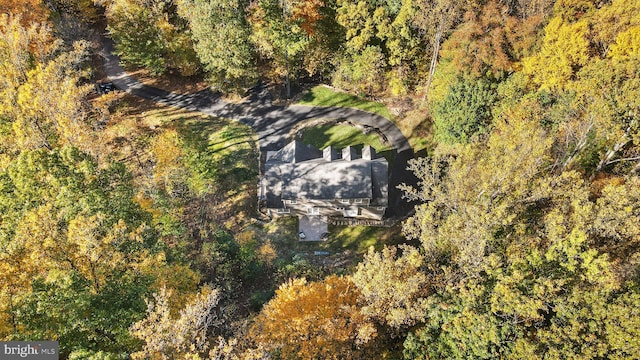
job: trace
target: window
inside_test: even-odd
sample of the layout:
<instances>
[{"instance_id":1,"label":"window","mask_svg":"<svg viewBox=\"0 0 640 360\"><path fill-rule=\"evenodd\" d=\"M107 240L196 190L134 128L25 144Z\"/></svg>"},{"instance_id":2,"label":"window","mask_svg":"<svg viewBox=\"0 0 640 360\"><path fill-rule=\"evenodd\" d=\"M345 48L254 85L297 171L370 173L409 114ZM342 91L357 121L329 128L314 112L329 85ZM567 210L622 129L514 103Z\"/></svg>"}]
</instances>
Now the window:
<instances>
[{"instance_id":1,"label":"window","mask_svg":"<svg viewBox=\"0 0 640 360\"><path fill-rule=\"evenodd\" d=\"M354 204L363 204L363 199L354 199Z\"/></svg>"},{"instance_id":2,"label":"window","mask_svg":"<svg viewBox=\"0 0 640 360\"><path fill-rule=\"evenodd\" d=\"M379 211L383 211L386 209L383 207L377 207L377 210Z\"/></svg>"},{"instance_id":3,"label":"window","mask_svg":"<svg viewBox=\"0 0 640 360\"><path fill-rule=\"evenodd\" d=\"M292 200L288 200L288 203L293 205L297 204L297 200L295 199L290 199Z\"/></svg>"},{"instance_id":4,"label":"window","mask_svg":"<svg viewBox=\"0 0 640 360\"><path fill-rule=\"evenodd\" d=\"M344 212L344 216L347 217L357 217L359 214L359 209L355 208L357 209L346 209Z\"/></svg>"},{"instance_id":5,"label":"window","mask_svg":"<svg viewBox=\"0 0 640 360\"><path fill-rule=\"evenodd\" d=\"M313 207L309 207L307 210L308 215L319 215L320 213L320 209L318 208Z\"/></svg>"},{"instance_id":6,"label":"window","mask_svg":"<svg viewBox=\"0 0 640 360\"><path fill-rule=\"evenodd\" d=\"M286 214L290 213L290 209L285 208L281 208L276 210L276 213L281 214Z\"/></svg>"},{"instance_id":7,"label":"window","mask_svg":"<svg viewBox=\"0 0 640 360\"><path fill-rule=\"evenodd\" d=\"M350 200L348 199L339 199L339 202L343 204L350 204Z\"/></svg>"}]
</instances>

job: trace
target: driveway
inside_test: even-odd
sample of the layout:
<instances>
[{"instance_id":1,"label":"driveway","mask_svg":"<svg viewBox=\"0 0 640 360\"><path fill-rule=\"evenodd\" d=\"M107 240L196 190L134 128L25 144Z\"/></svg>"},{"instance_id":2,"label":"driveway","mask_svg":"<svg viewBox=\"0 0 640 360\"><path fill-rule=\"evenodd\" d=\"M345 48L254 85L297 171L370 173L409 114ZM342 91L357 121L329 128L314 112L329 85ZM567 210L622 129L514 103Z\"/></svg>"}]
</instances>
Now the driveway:
<instances>
[{"instance_id":1,"label":"driveway","mask_svg":"<svg viewBox=\"0 0 640 360\"><path fill-rule=\"evenodd\" d=\"M285 144L289 131L298 123L305 120L317 118L342 120L346 119L353 123L369 126L383 134L396 152L391 172L389 192L389 208L391 216L404 216L413 207L403 199L397 187L401 183L416 184L415 176L407 168L407 163L414 155L407 139L393 122L379 115L354 108L305 106L301 105L285 106L272 105L268 92L264 86L255 87L246 101L239 104L227 103L217 94L207 90L192 94L178 94L143 84L125 72L121 66L119 58L113 54L113 41L103 38L103 60L106 75L116 87L131 94L166 105L201 112L209 115L237 120L252 127L258 136L258 145L262 151L279 149Z\"/></svg>"}]
</instances>

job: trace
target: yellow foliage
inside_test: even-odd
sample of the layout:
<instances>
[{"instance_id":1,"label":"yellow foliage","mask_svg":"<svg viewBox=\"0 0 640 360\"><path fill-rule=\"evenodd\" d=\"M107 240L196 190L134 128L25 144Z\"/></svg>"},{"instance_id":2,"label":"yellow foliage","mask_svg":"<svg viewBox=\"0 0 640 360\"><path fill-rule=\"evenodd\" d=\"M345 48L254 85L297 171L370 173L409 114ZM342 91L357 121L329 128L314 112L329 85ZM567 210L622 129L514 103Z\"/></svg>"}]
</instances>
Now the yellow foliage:
<instances>
[{"instance_id":1,"label":"yellow foliage","mask_svg":"<svg viewBox=\"0 0 640 360\"><path fill-rule=\"evenodd\" d=\"M403 253L399 254L396 247L385 247L381 252L377 252L371 247L363 262L359 266L353 276L353 281L361 293L361 297L365 303L361 310L362 314L371 319L395 328L409 327L424 319L424 308L427 295L424 291L428 283L426 274L421 270L424 263L424 258L417 249L407 246L398 247Z\"/></svg>"},{"instance_id":2,"label":"yellow foliage","mask_svg":"<svg viewBox=\"0 0 640 360\"><path fill-rule=\"evenodd\" d=\"M152 290L159 292L162 288L172 289L168 298L168 305L172 314L177 314L182 306L192 300L197 293L197 288L202 276L187 266L178 264L171 265L167 264L163 253L161 258L155 257L155 259L144 262L140 265L144 272L156 279L155 283L152 286Z\"/></svg>"},{"instance_id":3,"label":"yellow foliage","mask_svg":"<svg viewBox=\"0 0 640 360\"><path fill-rule=\"evenodd\" d=\"M270 266L274 263L273 262L277 257L277 252L270 240L268 240L258 248L258 256L260 260L264 262L268 265Z\"/></svg>"},{"instance_id":4,"label":"yellow foliage","mask_svg":"<svg viewBox=\"0 0 640 360\"><path fill-rule=\"evenodd\" d=\"M576 69L587 64L590 58L589 27L589 23L585 20L572 23L565 23L562 18L557 17L552 19L545 29L545 35L542 48L536 55L523 59L523 72L532 76L535 82L542 88L556 90L563 89L570 80L574 77Z\"/></svg>"},{"instance_id":5,"label":"yellow foliage","mask_svg":"<svg viewBox=\"0 0 640 360\"><path fill-rule=\"evenodd\" d=\"M616 38L615 44L611 45L608 55L611 59L616 60L624 58L640 58L640 26L636 26L620 33Z\"/></svg>"},{"instance_id":6,"label":"yellow foliage","mask_svg":"<svg viewBox=\"0 0 640 360\"><path fill-rule=\"evenodd\" d=\"M608 4L598 8L590 1L576 0L568 0L556 3L556 15L545 28L545 33L540 51L536 54L523 60L523 72L531 76L541 89L561 90L565 89L575 80L580 69L606 56L614 59L621 59L627 57L638 56L640 49L640 17L636 15L640 10L640 0L615 0Z\"/></svg>"},{"instance_id":7,"label":"yellow foliage","mask_svg":"<svg viewBox=\"0 0 640 360\"><path fill-rule=\"evenodd\" d=\"M165 189L171 195L179 187L183 185L186 180L185 166L183 161L184 155L182 148L182 142L176 130L171 129L164 131L153 139L151 145L151 150L156 160L156 164L154 168L154 178L160 187Z\"/></svg>"},{"instance_id":8,"label":"yellow foliage","mask_svg":"<svg viewBox=\"0 0 640 360\"><path fill-rule=\"evenodd\" d=\"M591 15L591 19L595 41L602 43L605 48L615 42L617 37L631 28L636 27L640 25L640 0L613 0L608 4L603 6Z\"/></svg>"},{"instance_id":9,"label":"yellow foliage","mask_svg":"<svg viewBox=\"0 0 640 360\"><path fill-rule=\"evenodd\" d=\"M0 65L0 115L11 121L15 146L19 149L35 149L43 146L49 148L71 144L84 149L90 148L93 141L87 122L89 108L84 101L89 92L89 86L78 87L79 74L74 68L81 62L86 53L87 43L76 42L72 51L60 54L61 44L59 40L54 39L49 28L40 24L35 24L27 28L22 27L17 18L9 18L4 14L0 19L0 53L6 54Z\"/></svg>"},{"instance_id":10,"label":"yellow foliage","mask_svg":"<svg viewBox=\"0 0 640 360\"><path fill-rule=\"evenodd\" d=\"M171 291L163 287L159 292L154 294L154 299L147 301L147 317L133 324L130 329L131 334L144 342L143 350L132 354L132 359L199 359L199 353L205 352L208 348L207 332L216 319L213 311L219 300L219 290L204 286L198 294L190 299L180 310L178 314L172 313L168 300L171 296Z\"/></svg>"},{"instance_id":11,"label":"yellow foliage","mask_svg":"<svg viewBox=\"0 0 640 360\"><path fill-rule=\"evenodd\" d=\"M280 349L283 358L293 358L310 359L314 358L331 359L352 358L361 351L363 345L376 336L375 327L360 314L357 305L358 291L348 277L329 276L324 281L307 283L305 279L293 279L281 285L275 296L263 309L250 330L250 337L270 350Z\"/></svg>"}]
</instances>

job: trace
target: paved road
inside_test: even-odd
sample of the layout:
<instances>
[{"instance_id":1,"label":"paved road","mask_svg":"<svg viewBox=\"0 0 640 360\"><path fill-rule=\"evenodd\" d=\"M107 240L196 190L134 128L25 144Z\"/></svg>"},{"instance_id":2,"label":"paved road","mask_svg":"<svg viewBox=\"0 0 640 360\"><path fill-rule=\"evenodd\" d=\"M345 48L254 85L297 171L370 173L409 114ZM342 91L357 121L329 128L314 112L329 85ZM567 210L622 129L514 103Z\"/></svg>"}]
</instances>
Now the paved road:
<instances>
[{"instance_id":1,"label":"paved road","mask_svg":"<svg viewBox=\"0 0 640 360\"><path fill-rule=\"evenodd\" d=\"M322 107L295 105L286 107L273 105L268 91L263 85L254 88L245 102L238 104L227 103L217 94L207 90L192 94L178 94L143 84L136 79L128 75L120 65L118 57L113 54L113 41L103 39L103 60L106 75L116 87L131 94L166 105L198 111L209 115L233 119L251 126L258 135L258 143L261 151L278 149L285 145L289 131L298 123L305 120L317 118L343 120L370 127L384 135L396 153L391 171L389 194L391 215L402 216L411 208L401 197L397 185L404 183L415 184L415 177L406 169L407 163L414 155L408 141L396 125L389 120L379 115L357 109L337 107Z\"/></svg>"}]
</instances>

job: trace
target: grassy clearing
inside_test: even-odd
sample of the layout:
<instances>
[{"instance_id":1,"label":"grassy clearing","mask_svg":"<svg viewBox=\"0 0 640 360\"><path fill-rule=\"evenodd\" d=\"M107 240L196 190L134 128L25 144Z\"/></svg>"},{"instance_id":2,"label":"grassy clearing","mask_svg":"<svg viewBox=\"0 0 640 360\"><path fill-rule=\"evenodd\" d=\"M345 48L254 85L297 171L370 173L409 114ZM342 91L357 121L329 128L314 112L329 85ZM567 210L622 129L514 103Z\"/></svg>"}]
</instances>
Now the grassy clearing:
<instances>
[{"instance_id":1,"label":"grassy clearing","mask_svg":"<svg viewBox=\"0 0 640 360\"><path fill-rule=\"evenodd\" d=\"M123 161L133 173L135 181L143 188L162 185L149 183L158 181L153 175L157 168L157 155L152 152L153 141L168 131L176 132L181 140L182 155L176 159L181 159L172 173L185 174L187 182L198 197L210 199L213 195L217 200L206 202L206 211L214 218L221 221L226 229L240 229L255 214L256 180L258 165L258 152L255 134L250 127L227 119L208 116L198 112L190 111L159 105L152 102L125 94L114 103L112 120L103 133L103 140L114 160Z\"/></svg>"},{"instance_id":2,"label":"grassy clearing","mask_svg":"<svg viewBox=\"0 0 640 360\"><path fill-rule=\"evenodd\" d=\"M328 273L348 273L360 262L371 246L378 250L382 249L385 245L395 245L407 242L403 236L400 223L390 227L346 226L329 226L329 240L317 242L298 242L298 219L294 217L282 217L264 225L254 227L258 236L272 246L275 255L271 264L285 269L290 264L313 264L316 268ZM313 280L313 275L306 269L297 275L310 276L309 280ZM325 251L330 255L314 255L314 251Z\"/></svg>"},{"instance_id":3,"label":"grassy clearing","mask_svg":"<svg viewBox=\"0 0 640 360\"><path fill-rule=\"evenodd\" d=\"M361 255L365 254L372 245L377 250L381 249L386 245L395 245L407 241L402 235L401 224L396 225L388 228L384 227L352 226L331 226L329 230L330 236L327 241L319 244L319 246L333 252L349 250Z\"/></svg>"},{"instance_id":4,"label":"grassy clearing","mask_svg":"<svg viewBox=\"0 0 640 360\"><path fill-rule=\"evenodd\" d=\"M374 131L366 135L359 129L349 125L338 125L328 124L322 126L306 128L302 134L302 142L306 144L310 144L319 149L322 149L328 146L333 146L339 148L343 148L350 145L355 146L360 152L363 145L369 145L373 147L379 155L384 156L390 164L392 161L392 146L382 144L380 137Z\"/></svg>"},{"instance_id":5,"label":"grassy clearing","mask_svg":"<svg viewBox=\"0 0 640 360\"><path fill-rule=\"evenodd\" d=\"M395 245L407 242L401 231L401 223L389 228L381 227L357 226L329 226L329 240L321 242L298 242L295 249L298 253L305 254L315 263L320 263L331 272L338 273L350 273L363 258L371 246L378 251L387 245ZM315 251L326 251L330 255L322 256L317 256L313 255Z\"/></svg>"},{"instance_id":6,"label":"grassy clearing","mask_svg":"<svg viewBox=\"0 0 640 360\"><path fill-rule=\"evenodd\" d=\"M361 130L349 125L336 125L328 124L317 127L309 128L305 130L302 136L302 141L307 144L311 144L317 148L321 149L331 145L339 148L343 148L350 145L355 145L364 144L372 146L378 152L388 151L392 149L390 145L383 145L379 136L375 133L364 134Z\"/></svg>"},{"instance_id":7,"label":"grassy clearing","mask_svg":"<svg viewBox=\"0 0 640 360\"><path fill-rule=\"evenodd\" d=\"M416 109L405 113L403 118L396 121L397 125L409 141L410 144L416 153L426 151L428 152L435 148L436 144L433 138L433 125L432 121L426 112L426 110L420 109Z\"/></svg>"},{"instance_id":8,"label":"grassy clearing","mask_svg":"<svg viewBox=\"0 0 640 360\"><path fill-rule=\"evenodd\" d=\"M121 155L125 159L130 158L132 150L142 153L150 151L146 147L150 138L156 136L166 129L175 129L189 142L203 152L202 158L210 157L223 172L222 176L226 178L230 176L241 182L248 180L248 174L242 174L250 170L254 173L250 176L257 175L257 139L252 129L248 126L231 120L209 116L195 111L189 111L156 104L152 102L128 95L124 96L114 108L114 120L107 128L104 133L104 140L113 147L114 152Z\"/></svg>"},{"instance_id":9,"label":"grassy clearing","mask_svg":"<svg viewBox=\"0 0 640 360\"><path fill-rule=\"evenodd\" d=\"M422 109L416 109L407 112L400 118L392 115L389 109L382 103L368 101L349 94L335 91L328 87L323 85L319 85L308 91L302 98L298 104L304 105L348 107L360 109L378 114L393 120L408 139L415 152L427 151L435 146L433 141L431 123L427 113Z\"/></svg>"},{"instance_id":10,"label":"grassy clearing","mask_svg":"<svg viewBox=\"0 0 640 360\"><path fill-rule=\"evenodd\" d=\"M378 114L389 119L393 119L392 115L385 105L377 102L371 102L349 94L335 91L326 86L320 85L313 88L304 95L298 103L301 105L324 106L349 107L356 108Z\"/></svg>"}]
</instances>

